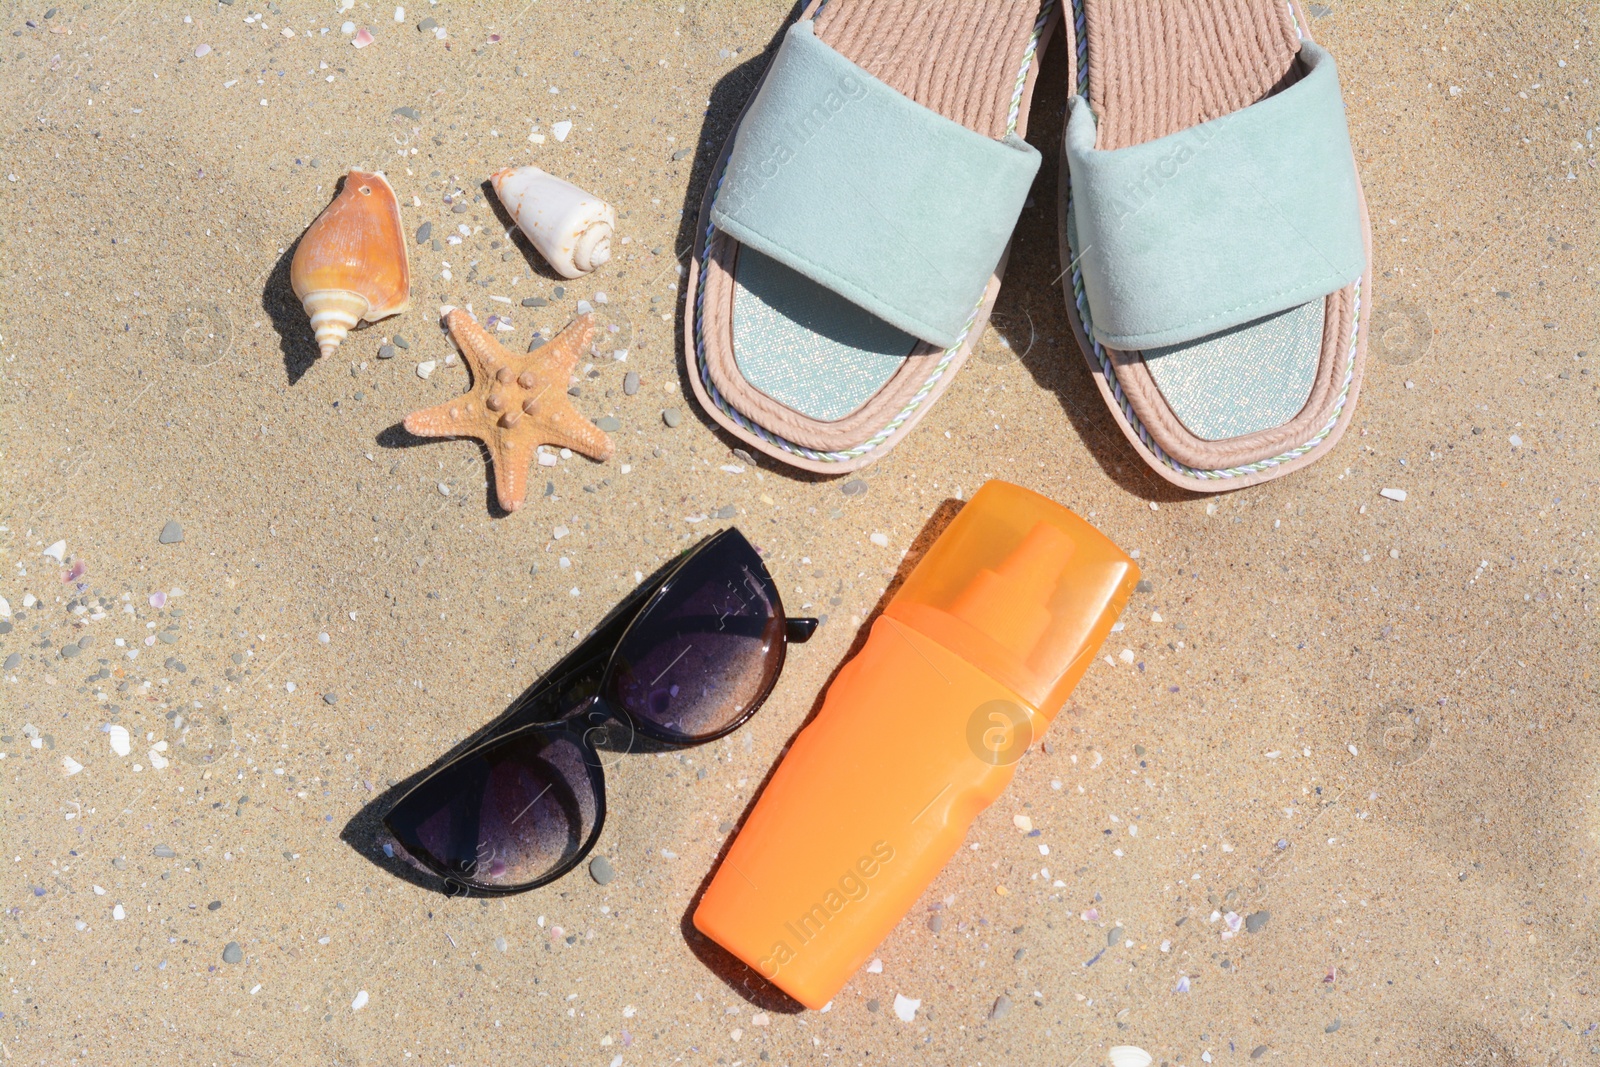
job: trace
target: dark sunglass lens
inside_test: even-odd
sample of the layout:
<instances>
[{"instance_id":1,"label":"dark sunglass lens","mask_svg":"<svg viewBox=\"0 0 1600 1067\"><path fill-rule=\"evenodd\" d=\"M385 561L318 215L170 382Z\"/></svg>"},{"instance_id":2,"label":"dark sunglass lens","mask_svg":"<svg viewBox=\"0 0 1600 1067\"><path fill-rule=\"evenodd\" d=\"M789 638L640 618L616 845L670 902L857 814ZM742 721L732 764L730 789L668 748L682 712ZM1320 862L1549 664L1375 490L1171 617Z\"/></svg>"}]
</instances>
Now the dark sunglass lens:
<instances>
[{"instance_id":1,"label":"dark sunglass lens","mask_svg":"<svg viewBox=\"0 0 1600 1067\"><path fill-rule=\"evenodd\" d=\"M736 723L772 687L778 669L783 638L783 622L776 592L757 555L742 538L725 536L724 543L708 546L673 576L664 597L637 620L619 646L614 660L613 699L646 728L671 737L690 740L712 736Z\"/></svg>"},{"instance_id":2,"label":"dark sunglass lens","mask_svg":"<svg viewBox=\"0 0 1600 1067\"><path fill-rule=\"evenodd\" d=\"M384 820L401 845L416 858L439 873L484 886L514 886L536 881L572 860L590 839L597 820L598 800L582 748L567 734L530 729L485 747L448 765L402 799Z\"/></svg>"}]
</instances>

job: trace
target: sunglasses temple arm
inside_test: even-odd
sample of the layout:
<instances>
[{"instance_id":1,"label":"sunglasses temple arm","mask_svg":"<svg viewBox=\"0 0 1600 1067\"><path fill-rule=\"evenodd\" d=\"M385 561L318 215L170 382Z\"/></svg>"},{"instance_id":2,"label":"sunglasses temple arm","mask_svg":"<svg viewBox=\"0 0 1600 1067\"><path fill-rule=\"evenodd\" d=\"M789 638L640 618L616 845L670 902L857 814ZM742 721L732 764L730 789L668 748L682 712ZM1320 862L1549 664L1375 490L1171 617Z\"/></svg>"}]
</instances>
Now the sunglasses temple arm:
<instances>
[{"instance_id":1,"label":"sunglasses temple arm","mask_svg":"<svg viewBox=\"0 0 1600 1067\"><path fill-rule=\"evenodd\" d=\"M820 624L820 620L812 617L790 617L785 620L785 634L786 642L795 644L804 643L810 639Z\"/></svg>"}]
</instances>

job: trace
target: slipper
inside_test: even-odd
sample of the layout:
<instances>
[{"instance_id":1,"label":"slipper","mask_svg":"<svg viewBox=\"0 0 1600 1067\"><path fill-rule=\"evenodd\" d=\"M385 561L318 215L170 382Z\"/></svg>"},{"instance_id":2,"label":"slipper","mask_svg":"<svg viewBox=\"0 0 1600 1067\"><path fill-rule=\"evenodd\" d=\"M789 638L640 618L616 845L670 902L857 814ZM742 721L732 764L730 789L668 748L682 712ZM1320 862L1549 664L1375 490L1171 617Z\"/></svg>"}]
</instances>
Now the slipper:
<instances>
[{"instance_id":1,"label":"slipper","mask_svg":"<svg viewBox=\"0 0 1600 1067\"><path fill-rule=\"evenodd\" d=\"M1371 303L1370 224L1351 149L1333 58L1310 38L1299 4L1282 0L1075 0L1068 34L1075 96L1063 140L1060 237L1068 311L1092 375L1123 432L1144 461L1168 481L1197 492L1220 492L1249 486L1308 465L1330 450L1348 426L1358 399L1368 333L1362 307Z\"/></svg>"},{"instance_id":2,"label":"slipper","mask_svg":"<svg viewBox=\"0 0 1600 1067\"><path fill-rule=\"evenodd\" d=\"M1023 138L1041 49L1055 23L1055 0L935 0L914 4L861 0L814 0L788 32L715 164L704 199L687 281L684 323L689 376L700 405L734 437L793 466L821 473L844 473L879 459L911 430L946 389L983 330L997 293L1011 234L1041 160Z\"/></svg>"}]
</instances>

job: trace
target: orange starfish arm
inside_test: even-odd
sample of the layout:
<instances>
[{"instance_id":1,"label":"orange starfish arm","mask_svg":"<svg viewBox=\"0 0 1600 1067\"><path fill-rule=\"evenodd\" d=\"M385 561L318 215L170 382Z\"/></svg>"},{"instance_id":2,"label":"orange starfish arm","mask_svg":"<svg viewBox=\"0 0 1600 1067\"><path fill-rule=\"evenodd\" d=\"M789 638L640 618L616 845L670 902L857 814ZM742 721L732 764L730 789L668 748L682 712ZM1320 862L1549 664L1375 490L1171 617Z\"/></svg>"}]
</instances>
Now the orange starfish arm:
<instances>
[{"instance_id":1,"label":"orange starfish arm","mask_svg":"<svg viewBox=\"0 0 1600 1067\"><path fill-rule=\"evenodd\" d=\"M572 449L598 461L604 461L614 453L614 447L608 435L568 405L545 413L544 436L549 439L543 443Z\"/></svg>"},{"instance_id":2,"label":"orange starfish arm","mask_svg":"<svg viewBox=\"0 0 1600 1067\"><path fill-rule=\"evenodd\" d=\"M530 441L513 441L502 439L493 444L491 450L497 500L506 511L515 512L524 505L528 484L528 473L535 449L535 443Z\"/></svg>"},{"instance_id":3,"label":"orange starfish arm","mask_svg":"<svg viewBox=\"0 0 1600 1067\"><path fill-rule=\"evenodd\" d=\"M451 311L446 319L446 325L468 364L475 382L487 381L498 367L513 362L515 357L508 352L464 309L456 308Z\"/></svg>"},{"instance_id":4,"label":"orange starfish arm","mask_svg":"<svg viewBox=\"0 0 1600 1067\"><path fill-rule=\"evenodd\" d=\"M594 316L587 313L577 317L555 338L533 353L546 367L569 376L575 368L582 352L587 347L594 330Z\"/></svg>"},{"instance_id":5,"label":"orange starfish arm","mask_svg":"<svg viewBox=\"0 0 1600 1067\"><path fill-rule=\"evenodd\" d=\"M470 393L423 410L411 413L405 417L403 424L407 431L418 436L432 437L455 436L480 437L481 417L475 410L469 412L468 403L473 399Z\"/></svg>"}]
</instances>

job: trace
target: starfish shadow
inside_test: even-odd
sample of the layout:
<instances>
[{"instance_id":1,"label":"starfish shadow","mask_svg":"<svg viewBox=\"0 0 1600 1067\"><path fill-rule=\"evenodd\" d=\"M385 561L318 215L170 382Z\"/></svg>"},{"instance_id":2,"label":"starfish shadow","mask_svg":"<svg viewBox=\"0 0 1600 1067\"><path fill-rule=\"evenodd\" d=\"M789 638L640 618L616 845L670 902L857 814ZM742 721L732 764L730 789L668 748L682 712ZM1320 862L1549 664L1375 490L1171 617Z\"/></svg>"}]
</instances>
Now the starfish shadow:
<instances>
[{"instance_id":1,"label":"starfish shadow","mask_svg":"<svg viewBox=\"0 0 1600 1067\"><path fill-rule=\"evenodd\" d=\"M452 441L468 442L476 446L487 486L484 490L485 513L496 520L513 514L501 506L495 492L493 478L493 458L488 448L479 440L469 437L424 437L411 433L401 421L393 424L378 433L374 439L379 446L388 450L407 450L421 446Z\"/></svg>"}]
</instances>

